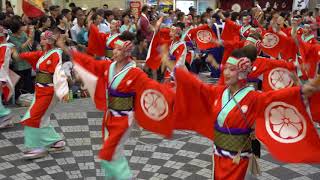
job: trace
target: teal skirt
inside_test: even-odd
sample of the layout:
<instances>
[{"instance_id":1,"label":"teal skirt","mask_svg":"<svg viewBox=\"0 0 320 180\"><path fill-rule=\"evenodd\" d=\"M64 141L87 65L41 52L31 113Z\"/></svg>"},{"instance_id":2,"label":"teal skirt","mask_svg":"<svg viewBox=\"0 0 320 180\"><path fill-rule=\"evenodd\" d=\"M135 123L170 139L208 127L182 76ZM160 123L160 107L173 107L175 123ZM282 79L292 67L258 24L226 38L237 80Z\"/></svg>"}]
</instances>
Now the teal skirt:
<instances>
[{"instance_id":1,"label":"teal skirt","mask_svg":"<svg viewBox=\"0 0 320 180\"><path fill-rule=\"evenodd\" d=\"M54 128L50 126L48 127L36 128L25 126L24 127L24 138L25 146L28 148L46 148L58 141L62 140L61 136L56 132Z\"/></svg>"}]
</instances>

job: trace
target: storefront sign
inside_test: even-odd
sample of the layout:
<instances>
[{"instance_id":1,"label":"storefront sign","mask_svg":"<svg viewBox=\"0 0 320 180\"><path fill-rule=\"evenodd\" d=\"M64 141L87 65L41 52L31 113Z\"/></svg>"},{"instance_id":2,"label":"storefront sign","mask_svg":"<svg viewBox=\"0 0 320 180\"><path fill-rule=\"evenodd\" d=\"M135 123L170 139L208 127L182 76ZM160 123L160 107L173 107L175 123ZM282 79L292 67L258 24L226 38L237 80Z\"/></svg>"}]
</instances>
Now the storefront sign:
<instances>
[{"instance_id":1,"label":"storefront sign","mask_svg":"<svg viewBox=\"0 0 320 180\"><path fill-rule=\"evenodd\" d=\"M134 17L139 18L140 14L141 14L141 10L142 6L141 1L130 1L130 8L133 16L136 16Z\"/></svg>"}]
</instances>

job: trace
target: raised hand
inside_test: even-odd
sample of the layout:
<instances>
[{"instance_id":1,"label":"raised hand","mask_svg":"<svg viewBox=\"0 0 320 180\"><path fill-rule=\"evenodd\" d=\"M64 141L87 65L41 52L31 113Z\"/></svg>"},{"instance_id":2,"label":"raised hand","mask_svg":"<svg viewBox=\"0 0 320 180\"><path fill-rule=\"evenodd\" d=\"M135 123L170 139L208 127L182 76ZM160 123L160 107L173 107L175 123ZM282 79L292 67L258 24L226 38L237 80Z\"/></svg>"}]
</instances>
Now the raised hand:
<instances>
[{"instance_id":1,"label":"raised hand","mask_svg":"<svg viewBox=\"0 0 320 180\"><path fill-rule=\"evenodd\" d=\"M159 18L159 19L156 23L154 31L155 33L158 32L163 21L164 17L163 16Z\"/></svg>"},{"instance_id":2,"label":"raised hand","mask_svg":"<svg viewBox=\"0 0 320 180\"><path fill-rule=\"evenodd\" d=\"M168 57L169 57L168 47L167 45L163 45L162 47L161 45L161 52L160 52L162 56L161 62L162 61L161 71L164 72L165 68L167 68L171 71L173 71L174 67L175 67L175 63L172 61L170 61Z\"/></svg>"},{"instance_id":3,"label":"raised hand","mask_svg":"<svg viewBox=\"0 0 320 180\"><path fill-rule=\"evenodd\" d=\"M307 97L308 97L315 93L320 91L320 76L318 76L314 79L308 81L310 82L308 82L302 86L302 93Z\"/></svg>"},{"instance_id":4,"label":"raised hand","mask_svg":"<svg viewBox=\"0 0 320 180\"><path fill-rule=\"evenodd\" d=\"M213 55L209 54L206 60L206 61L212 65L215 69L219 69L219 65Z\"/></svg>"},{"instance_id":5,"label":"raised hand","mask_svg":"<svg viewBox=\"0 0 320 180\"><path fill-rule=\"evenodd\" d=\"M69 102L69 94L65 95L62 99L62 102L66 103Z\"/></svg>"}]
</instances>

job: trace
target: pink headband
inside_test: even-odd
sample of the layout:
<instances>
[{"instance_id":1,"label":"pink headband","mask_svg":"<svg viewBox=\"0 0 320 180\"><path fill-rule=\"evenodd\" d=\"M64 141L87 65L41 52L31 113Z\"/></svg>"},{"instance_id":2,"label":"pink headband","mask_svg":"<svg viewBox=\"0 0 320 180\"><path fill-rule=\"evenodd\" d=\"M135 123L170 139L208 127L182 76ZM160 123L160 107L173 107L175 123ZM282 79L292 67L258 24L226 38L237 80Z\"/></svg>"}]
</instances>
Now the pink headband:
<instances>
[{"instance_id":1,"label":"pink headband","mask_svg":"<svg viewBox=\"0 0 320 180\"><path fill-rule=\"evenodd\" d=\"M125 54L125 57L127 57L131 55L131 52L133 48L133 45L131 41L127 41L117 40L115 43L115 48L118 49Z\"/></svg>"},{"instance_id":2,"label":"pink headband","mask_svg":"<svg viewBox=\"0 0 320 180\"><path fill-rule=\"evenodd\" d=\"M54 35L52 31L46 30L48 31L46 31L41 34L41 38L42 36L44 40L53 39L55 39Z\"/></svg>"},{"instance_id":3,"label":"pink headband","mask_svg":"<svg viewBox=\"0 0 320 180\"><path fill-rule=\"evenodd\" d=\"M241 74L240 74L239 78L242 79L246 79L248 73L251 71L252 67L251 61L246 57L236 58L231 56L227 59L227 63L237 66L237 67Z\"/></svg>"}]
</instances>

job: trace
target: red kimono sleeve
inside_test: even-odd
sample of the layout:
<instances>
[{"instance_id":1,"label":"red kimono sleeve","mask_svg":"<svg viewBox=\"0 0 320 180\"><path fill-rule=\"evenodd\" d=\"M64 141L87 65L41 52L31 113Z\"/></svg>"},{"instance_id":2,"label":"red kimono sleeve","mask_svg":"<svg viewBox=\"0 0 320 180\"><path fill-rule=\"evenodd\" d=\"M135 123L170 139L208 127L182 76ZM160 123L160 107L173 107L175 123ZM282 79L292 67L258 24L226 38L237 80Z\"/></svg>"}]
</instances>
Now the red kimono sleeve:
<instances>
[{"instance_id":1,"label":"red kimono sleeve","mask_svg":"<svg viewBox=\"0 0 320 180\"><path fill-rule=\"evenodd\" d=\"M111 61L107 60L97 60L95 59L91 56L86 54L75 51L72 52L73 57L73 61L79 64L84 67L89 71L95 75L99 77L100 77L104 76L106 71L110 65L111 63Z\"/></svg>"},{"instance_id":2,"label":"red kimono sleeve","mask_svg":"<svg viewBox=\"0 0 320 180\"><path fill-rule=\"evenodd\" d=\"M107 35L103 33L100 33L98 28L96 25L92 24L90 27L89 38L88 42L88 46L87 50L89 54L94 55L101 56L105 56L106 43L107 39Z\"/></svg>"},{"instance_id":3,"label":"red kimono sleeve","mask_svg":"<svg viewBox=\"0 0 320 180\"><path fill-rule=\"evenodd\" d=\"M176 129L180 129L191 130L196 132L212 140L214 136L213 132L213 128L215 121L213 105L215 100L218 94L219 86L214 86L208 85L202 82L190 73L181 68L177 68L175 72L176 82L176 94L174 110L175 126Z\"/></svg>"},{"instance_id":4,"label":"red kimono sleeve","mask_svg":"<svg viewBox=\"0 0 320 180\"><path fill-rule=\"evenodd\" d=\"M257 115L256 130L256 135L259 140L262 141L270 153L279 161L290 163L320 163L320 139L312 121L311 120L306 108L301 91L301 87L294 87L292 88L287 88L276 91L273 91L261 94L258 99L256 110Z\"/></svg>"},{"instance_id":5,"label":"red kimono sleeve","mask_svg":"<svg viewBox=\"0 0 320 180\"><path fill-rule=\"evenodd\" d=\"M82 73L88 73L88 75L86 74L82 74L82 77L88 77L91 75L97 77L96 86L94 87L90 87L95 90L94 91L92 96L94 96L93 99L95 103L97 109L103 110L105 111L107 110L106 97L106 91L107 81L105 78L105 74L108 70L110 66L111 62L109 61L99 61L90 56L89 55L74 51L75 52L72 52L73 59L75 66L81 66L81 69L85 69L87 71L82 71ZM87 82L91 84L88 86L92 86L91 82L89 81Z\"/></svg>"},{"instance_id":6,"label":"red kimono sleeve","mask_svg":"<svg viewBox=\"0 0 320 180\"><path fill-rule=\"evenodd\" d=\"M267 72L270 71L275 68L280 67L287 69L292 72L296 72L296 68L294 64L290 62L287 62L283 60L274 60L267 58L257 58L253 65L253 70L249 73L248 77L251 78L257 78ZM266 81L265 78L264 80Z\"/></svg>"},{"instance_id":7,"label":"red kimono sleeve","mask_svg":"<svg viewBox=\"0 0 320 180\"><path fill-rule=\"evenodd\" d=\"M170 34L170 29L168 28L163 28L153 35L153 36L148 49L148 53L146 59L146 63L150 69L151 68L152 70L156 70L160 67L161 63L161 52L159 51L161 46L166 44L169 47L171 42L169 32Z\"/></svg>"},{"instance_id":8,"label":"red kimono sleeve","mask_svg":"<svg viewBox=\"0 0 320 180\"><path fill-rule=\"evenodd\" d=\"M307 69L307 74L308 78L313 78L316 76L318 68L318 65L320 61L320 45L318 44L311 44L303 42L300 38L299 43L299 49L302 59L303 64L309 66Z\"/></svg>"},{"instance_id":9,"label":"red kimono sleeve","mask_svg":"<svg viewBox=\"0 0 320 180\"><path fill-rule=\"evenodd\" d=\"M294 63L283 61L285 60L276 60L265 58L264 58L266 61L266 71L270 70L276 67L282 67L287 69L291 71L295 71L296 69L296 68L294 64Z\"/></svg>"},{"instance_id":10,"label":"red kimono sleeve","mask_svg":"<svg viewBox=\"0 0 320 180\"><path fill-rule=\"evenodd\" d=\"M242 27L238 25L234 22L229 19L226 19L225 26L222 33L221 38L224 40L238 40L239 42L240 38L240 32L239 32L241 28Z\"/></svg>"},{"instance_id":11,"label":"red kimono sleeve","mask_svg":"<svg viewBox=\"0 0 320 180\"><path fill-rule=\"evenodd\" d=\"M134 111L135 118L138 124L146 130L160 134L166 137L171 137L173 130L174 126L173 111L174 99L175 95L172 89L166 85L153 80L147 77L147 76L141 69L135 68L130 70L133 77L128 78L133 79L129 86L129 92L135 92Z\"/></svg>"},{"instance_id":12,"label":"red kimono sleeve","mask_svg":"<svg viewBox=\"0 0 320 180\"><path fill-rule=\"evenodd\" d=\"M227 41L223 41L224 51L223 58L221 64L224 65L231 54L233 50L240 48L242 48L244 45L245 41L233 40L229 40Z\"/></svg>"},{"instance_id":13,"label":"red kimono sleeve","mask_svg":"<svg viewBox=\"0 0 320 180\"><path fill-rule=\"evenodd\" d=\"M43 54L43 51L35 51L33 52L28 52L22 53L18 56L22 59L28 61L34 70L35 68L36 70L36 65L39 59Z\"/></svg>"},{"instance_id":14,"label":"red kimono sleeve","mask_svg":"<svg viewBox=\"0 0 320 180\"><path fill-rule=\"evenodd\" d=\"M298 52L298 48L293 38L292 37L288 37L282 36L281 39L283 41L285 41L281 44L284 46L281 51L281 55L282 59L287 60L287 61L290 60L295 60L296 56Z\"/></svg>"},{"instance_id":15,"label":"red kimono sleeve","mask_svg":"<svg viewBox=\"0 0 320 180\"><path fill-rule=\"evenodd\" d=\"M312 120L316 122L320 123L320 94L319 92L315 94L309 98L309 104L312 117Z\"/></svg>"}]
</instances>

